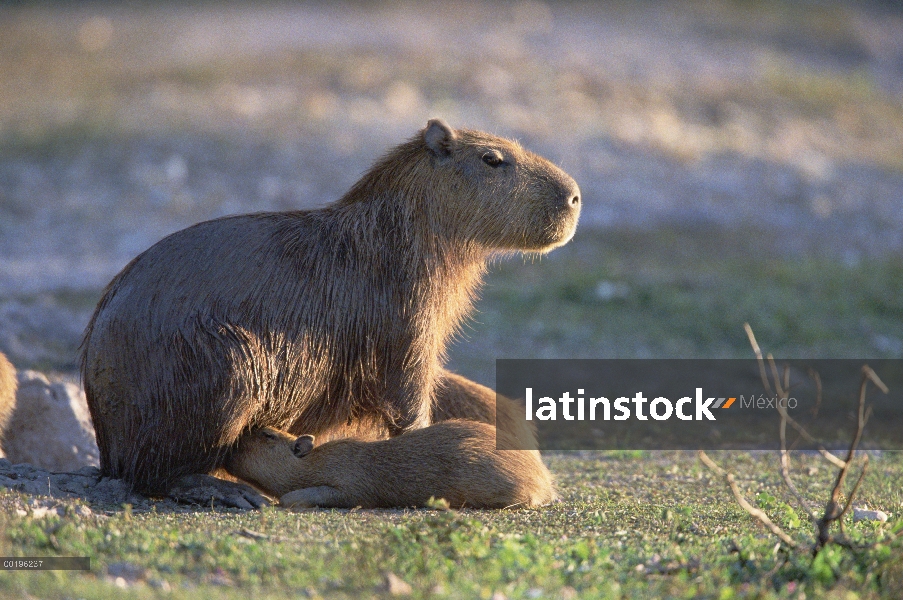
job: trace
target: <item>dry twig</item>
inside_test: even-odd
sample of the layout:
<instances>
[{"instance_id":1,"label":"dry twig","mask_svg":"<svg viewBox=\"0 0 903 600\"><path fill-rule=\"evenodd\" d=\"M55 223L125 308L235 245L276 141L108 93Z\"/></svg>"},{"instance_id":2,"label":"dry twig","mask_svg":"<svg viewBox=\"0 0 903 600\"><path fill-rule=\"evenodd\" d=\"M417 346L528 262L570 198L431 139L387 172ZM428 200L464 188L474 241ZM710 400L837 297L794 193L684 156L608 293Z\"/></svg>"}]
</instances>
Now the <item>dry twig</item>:
<instances>
[{"instance_id":1,"label":"dry twig","mask_svg":"<svg viewBox=\"0 0 903 600\"><path fill-rule=\"evenodd\" d=\"M768 392L776 396L776 404L780 419L779 433L780 437L781 475L786 487L799 505L808 515L816 530L816 539L812 549L813 556L830 543L853 549L860 549L872 546L856 546L845 537L842 519L849 511L865 475L868 465L868 455L865 456L862 468L852 489L841 506L844 484L853 462L871 411L866 405L868 383L871 382L883 392L888 394L888 389L873 370L867 365L863 366L859 390L856 428L844 461L818 444L808 431L788 414L787 403L791 386L789 367L780 372L771 353L764 357L748 323L743 325L757 359L763 384ZM815 444L824 458L839 468L836 479L822 516L818 517L810 508L792 480L786 432L788 423L810 443ZM726 479L737 502L744 510L763 524L786 544L796 550L803 546L794 540L768 517L765 512L749 504L741 492L732 473L725 471L700 450L699 458L707 467ZM816 386L816 413L820 406L822 391L821 380L817 373L810 370L809 374ZM833 523L839 523L840 535L832 533ZM903 535L902 530L893 537Z\"/></svg>"},{"instance_id":2,"label":"dry twig","mask_svg":"<svg viewBox=\"0 0 903 600\"><path fill-rule=\"evenodd\" d=\"M760 373L764 385L769 393L773 393L772 388L767 376L765 366L765 361L753 334L752 330L748 323L744 323L744 327L756 355L760 368ZM813 444L817 444L817 440L794 419L787 414L785 417L788 423L807 441ZM839 458L821 445L818 445L817 448L820 454L827 460L839 468L843 468L844 462ZM821 383L819 378L817 384L820 404Z\"/></svg>"},{"instance_id":3,"label":"dry twig","mask_svg":"<svg viewBox=\"0 0 903 600\"><path fill-rule=\"evenodd\" d=\"M699 450L698 454L700 459L706 466L720 475L725 477L739 505L752 516L761 522L775 535L790 547L798 549L801 546L795 541L770 519L765 512L753 506L745 499L736 483L734 475L724 470L711 460L704 451Z\"/></svg>"},{"instance_id":4,"label":"dry twig","mask_svg":"<svg viewBox=\"0 0 903 600\"><path fill-rule=\"evenodd\" d=\"M820 548L831 542L841 543L847 545L846 540L842 540L831 534L830 530L833 523L842 519L849 509L865 473L868 463L867 457L856 483L843 508L838 505L843 489L843 485L861 439L864 428L868 418L865 402L868 382L871 381L886 394L888 389L869 366L865 365L862 368L862 378L859 391L857 417L857 426L846 457L845 464L839 471L830 498L826 504L824 514L817 522L818 534L816 545L812 552L817 553Z\"/></svg>"}]
</instances>

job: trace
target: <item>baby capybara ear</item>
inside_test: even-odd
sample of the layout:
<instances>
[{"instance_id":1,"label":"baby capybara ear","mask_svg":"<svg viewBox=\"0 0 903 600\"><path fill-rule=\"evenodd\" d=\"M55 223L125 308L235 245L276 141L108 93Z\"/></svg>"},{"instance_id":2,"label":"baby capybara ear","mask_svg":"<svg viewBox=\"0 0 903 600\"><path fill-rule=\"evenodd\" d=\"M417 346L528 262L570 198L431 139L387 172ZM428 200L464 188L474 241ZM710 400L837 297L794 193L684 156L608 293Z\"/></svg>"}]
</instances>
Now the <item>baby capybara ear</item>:
<instances>
[{"instance_id":1,"label":"baby capybara ear","mask_svg":"<svg viewBox=\"0 0 903 600\"><path fill-rule=\"evenodd\" d=\"M423 131L423 138L429 150L439 157L445 157L449 156L454 145L456 137L454 131L444 120L436 118L428 121L427 126Z\"/></svg>"},{"instance_id":2,"label":"baby capybara ear","mask_svg":"<svg viewBox=\"0 0 903 600\"><path fill-rule=\"evenodd\" d=\"M315 438L311 435L301 435L294 441L293 450L294 455L300 458L303 457L313 450Z\"/></svg>"}]
</instances>

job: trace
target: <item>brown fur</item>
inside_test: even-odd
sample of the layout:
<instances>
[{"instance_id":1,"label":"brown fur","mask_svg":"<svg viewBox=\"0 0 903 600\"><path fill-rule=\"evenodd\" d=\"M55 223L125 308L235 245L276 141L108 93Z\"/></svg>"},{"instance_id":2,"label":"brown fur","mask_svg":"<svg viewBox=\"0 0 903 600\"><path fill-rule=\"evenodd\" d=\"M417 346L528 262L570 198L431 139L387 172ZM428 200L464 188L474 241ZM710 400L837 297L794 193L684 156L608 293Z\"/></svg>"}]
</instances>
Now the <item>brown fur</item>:
<instances>
[{"instance_id":1,"label":"brown fur","mask_svg":"<svg viewBox=\"0 0 903 600\"><path fill-rule=\"evenodd\" d=\"M441 380L441 387L437 394L437 400L433 408L433 421L438 422L450 419L466 419L495 425L516 444L509 448L538 448L535 433L535 427L523 418L523 409L508 398L498 395L491 389L446 370Z\"/></svg>"},{"instance_id":2,"label":"brown fur","mask_svg":"<svg viewBox=\"0 0 903 600\"><path fill-rule=\"evenodd\" d=\"M13 366L4 354L0 352L0 458L5 456L3 449L3 434L7 429L16 405L16 397L17 383L16 372Z\"/></svg>"},{"instance_id":3,"label":"brown fur","mask_svg":"<svg viewBox=\"0 0 903 600\"><path fill-rule=\"evenodd\" d=\"M538 444L535 437L535 428L522 417L523 409L505 396L497 396L496 391L444 369L437 383L434 402L431 411L433 423L454 419L463 419L496 425L518 441L517 448L537 448ZM349 438L367 441L385 440L390 437L389 431L382 420L372 418L368 420L358 420L329 429L316 436L321 444L332 440Z\"/></svg>"},{"instance_id":4,"label":"brown fur","mask_svg":"<svg viewBox=\"0 0 903 600\"><path fill-rule=\"evenodd\" d=\"M85 333L81 371L96 432L103 475L124 478L145 494L164 492L181 476L216 470L244 431L264 427L317 434L372 425L394 435L432 423L431 408L441 394L445 345L468 313L488 261L496 255L513 251L543 252L566 243L573 234L579 212L579 188L565 172L513 142L477 131L453 130L436 119L414 138L390 151L337 203L319 210L234 216L201 223L165 238L133 260L108 286ZM504 162L492 167L492 156L501 156Z\"/></svg>"},{"instance_id":5,"label":"brown fur","mask_svg":"<svg viewBox=\"0 0 903 600\"><path fill-rule=\"evenodd\" d=\"M479 508L533 507L549 503L555 498L551 477L536 451L496 451L496 429L487 424L461 420L450 420L383 441L367 442L348 439L329 442L313 448L313 436L296 437L270 429L259 430L245 435L225 466L231 473L280 498L282 504L348 508L358 506L365 508L426 506L430 498L444 498L452 508Z\"/></svg>"}]
</instances>

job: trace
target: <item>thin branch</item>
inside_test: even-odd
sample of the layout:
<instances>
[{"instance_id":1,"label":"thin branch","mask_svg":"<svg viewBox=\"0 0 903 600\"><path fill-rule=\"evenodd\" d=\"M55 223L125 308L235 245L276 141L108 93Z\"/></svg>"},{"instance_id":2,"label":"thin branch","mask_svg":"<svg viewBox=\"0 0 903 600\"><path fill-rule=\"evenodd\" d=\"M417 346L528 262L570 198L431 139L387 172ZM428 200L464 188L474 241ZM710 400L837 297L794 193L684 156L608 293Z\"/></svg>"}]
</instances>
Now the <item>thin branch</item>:
<instances>
[{"instance_id":1,"label":"thin branch","mask_svg":"<svg viewBox=\"0 0 903 600\"><path fill-rule=\"evenodd\" d=\"M775 387L775 392L780 395L784 395L781 388L781 382L775 361L772 354L768 353L766 356L768 363L769 368L771 372L772 377Z\"/></svg>"},{"instance_id":2,"label":"thin branch","mask_svg":"<svg viewBox=\"0 0 903 600\"><path fill-rule=\"evenodd\" d=\"M817 445L817 451L829 462L838 468L842 468L845 466L845 462L818 443L816 439L801 425L794 419L788 415L787 418L788 423L804 438L809 442Z\"/></svg>"},{"instance_id":3,"label":"thin branch","mask_svg":"<svg viewBox=\"0 0 903 600\"><path fill-rule=\"evenodd\" d=\"M813 524L817 527L818 519L798 491L790 476L790 456L787 449L786 434L787 421L789 417L786 405L780 401L786 399L788 395L786 391L790 388L789 375L789 367L785 365L783 385L776 375L776 369L773 358L769 353L768 357L774 376L775 384L779 397L776 403L777 409L780 416L779 432L780 440L780 455L781 473L786 486L795 498L797 502L806 512Z\"/></svg>"},{"instance_id":4,"label":"thin branch","mask_svg":"<svg viewBox=\"0 0 903 600\"><path fill-rule=\"evenodd\" d=\"M845 548L856 550L871 548L881 542L877 542L864 546L857 546L845 536L843 519L852 506L868 468L870 458L866 454L861 470L841 509L840 504L845 480L851 468L867 422L872 413L871 407L866 406L867 389L869 380L884 393L888 393L888 388L868 365L863 365L857 408L856 429L846 455L846 460L842 460L817 443L805 428L788 415L787 404L791 387L789 366L785 366L780 373L772 355L768 353L766 361L749 324L745 322L744 327L756 357L763 385L769 394L774 394L780 418L780 457L781 473L786 487L809 516L817 530L817 541L811 549L814 556L828 543L833 543ZM788 423L808 442L816 445L823 457L839 468L828 502L820 519L810 509L792 480L786 432ZM796 550L802 547L773 522L765 512L749 504L741 493L733 474L723 469L710 459L705 452L700 450L698 454L701 461L710 469L726 479L737 502L746 512L757 519L786 544ZM818 373L809 368L808 373L816 385L816 402L812 415L817 416L822 400L822 383ZM836 536L831 533L831 527L836 521L839 525L840 535ZM891 540L903 536L902 530L891 535Z\"/></svg>"},{"instance_id":5,"label":"thin branch","mask_svg":"<svg viewBox=\"0 0 903 600\"><path fill-rule=\"evenodd\" d=\"M857 493L869 465L869 458L867 454L864 457L863 465L861 471L853 488L849 494L843 509L837 519L842 532L844 531L843 518L848 512Z\"/></svg>"},{"instance_id":6,"label":"thin branch","mask_svg":"<svg viewBox=\"0 0 903 600\"><path fill-rule=\"evenodd\" d=\"M793 418L787 415L787 422L807 441L813 444L817 444L817 450L827 461L839 468L843 468L844 462L817 442L814 437ZM750 325L745 322L744 327L754 352L757 358L763 385L770 394L774 392L767 376L765 361L761 349L756 340ZM818 403L820 403L821 395L821 383L819 378L817 382L818 394ZM769 359L772 364L772 369L774 372L773 358L769 353ZM775 375L775 381L779 386L779 379Z\"/></svg>"},{"instance_id":7,"label":"thin branch","mask_svg":"<svg viewBox=\"0 0 903 600\"><path fill-rule=\"evenodd\" d=\"M844 466L839 472L831 496L832 503L836 503L839 498L841 488L853 459L864 429L865 423L865 401L870 369L866 366L863 367L862 381L860 385L857 410L857 425L856 430L850 444Z\"/></svg>"},{"instance_id":8,"label":"thin branch","mask_svg":"<svg viewBox=\"0 0 903 600\"><path fill-rule=\"evenodd\" d=\"M744 323L744 329L747 335L758 362L760 370L760 374L763 385L770 394L772 391L766 372L762 352L756 340L750 325L748 323Z\"/></svg>"},{"instance_id":9,"label":"thin branch","mask_svg":"<svg viewBox=\"0 0 903 600\"><path fill-rule=\"evenodd\" d=\"M879 389L886 392L887 388L870 367L865 364L862 368L862 379L860 385L857 412L857 427L847 453L845 464L839 471L829 500L826 504L823 516L818 522L819 534L816 548L820 548L833 539L828 531L832 523L842 518L848 509L858 487L865 472L865 466L843 510L839 510L839 501L845 479L848 473L862 436L867 419L865 404L868 383L871 379Z\"/></svg>"},{"instance_id":10,"label":"thin branch","mask_svg":"<svg viewBox=\"0 0 903 600\"><path fill-rule=\"evenodd\" d=\"M862 370L865 376L885 394L889 393L889 389L872 369L867 365L863 365Z\"/></svg>"},{"instance_id":11,"label":"thin branch","mask_svg":"<svg viewBox=\"0 0 903 600\"><path fill-rule=\"evenodd\" d=\"M816 387L816 403L812 410L812 416L816 418L822 402L822 384L820 375L817 371L810 367L807 372L814 382Z\"/></svg>"},{"instance_id":12,"label":"thin branch","mask_svg":"<svg viewBox=\"0 0 903 600\"><path fill-rule=\"evenodd\" d=\"M785 411L785 417L788 423L805 439L810 443L817 444L817 450L823 457L834 465L839 468L843 468L847 465L844 461L826 449L823 445L819 444L815 438L801 425Z\"/></svg>"},{"instance_id":13,"label":"thin branch","mask_svg":"<svg viewBox=\"0 0 903 600\"><path fill-rule=\"evenodd\" d=\"M801 546L772 521L765 512L749 504L743 496L736 483L734 475L724 470L711 460L704 451L700 450L698 454L701 461L710 469L720 475L725 477L736 500L741 507L752 516L757 519L786 544L795 549L800 549Z\"/></svg>"},{"instance_id":14,"label":"thin branch","mask_svg":"<svg viewBox=\"0 0 903 600\"><path fill-rule=\"evenodd\" d=\"M813 524L817 527L818 523L818 518L811 509L798 491L791 478L790 473L790 458L789 453L786 447L786 434L787 416L786 407L778 410L781 416L780 426L779 429L780 433L781 455L781 471L784 482L799 504L806 512Z\"/></svg>"}]
</instances>

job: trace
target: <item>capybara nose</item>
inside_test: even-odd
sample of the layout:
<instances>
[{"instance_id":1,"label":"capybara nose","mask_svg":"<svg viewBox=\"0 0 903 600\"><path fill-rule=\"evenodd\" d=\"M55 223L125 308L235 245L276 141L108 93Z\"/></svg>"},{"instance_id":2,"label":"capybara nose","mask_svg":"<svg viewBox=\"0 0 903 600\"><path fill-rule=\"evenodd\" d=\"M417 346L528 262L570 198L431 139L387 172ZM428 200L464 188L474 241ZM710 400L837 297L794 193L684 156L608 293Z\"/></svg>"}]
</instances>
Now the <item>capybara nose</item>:
<instances>
[{"instance_id":1,"label":"capybara nose","mask_svg":"<svg viewBox=\"0 0 903 600\"><path fill-rule=\"evenodd\" d=\"M579 209L581 200L581 196L579 187L575 181L572 180L565 185L564 197L566 198L566 204L573 209Z\"/></svg>"}]
</instances>

